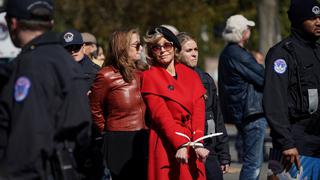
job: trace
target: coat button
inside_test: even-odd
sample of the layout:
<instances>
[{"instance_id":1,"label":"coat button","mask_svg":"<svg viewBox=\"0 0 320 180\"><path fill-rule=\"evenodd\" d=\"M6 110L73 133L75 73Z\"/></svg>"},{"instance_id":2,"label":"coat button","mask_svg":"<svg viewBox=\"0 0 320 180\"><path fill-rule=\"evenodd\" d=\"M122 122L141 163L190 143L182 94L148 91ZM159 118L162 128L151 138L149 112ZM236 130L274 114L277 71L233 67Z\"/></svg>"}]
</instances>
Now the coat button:
<instances>
[{"instance_id":1,"label":"coat button","mask_svg":"<svg viewBox=\"0 0 320 180\"><path fill-rule=\"evenodd\" d=\"M174 89L174 86L172 85L168 85L168 89L171 91L175 90Z\"/></svg>"}]
</instances>

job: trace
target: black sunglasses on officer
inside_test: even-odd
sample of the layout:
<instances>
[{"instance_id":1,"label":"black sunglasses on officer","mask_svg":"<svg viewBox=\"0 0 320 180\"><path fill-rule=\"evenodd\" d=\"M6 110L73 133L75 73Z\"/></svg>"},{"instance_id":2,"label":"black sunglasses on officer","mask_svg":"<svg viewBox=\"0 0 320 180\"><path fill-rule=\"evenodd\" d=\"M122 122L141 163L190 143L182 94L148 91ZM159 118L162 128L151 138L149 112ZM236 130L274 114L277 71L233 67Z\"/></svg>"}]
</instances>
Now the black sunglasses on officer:
<instances>
[{"instance_id":1,"label":"black sunglasses on officer","mask_svg":"<svg viewBox=\"0 0 320 180\"><path fill-rule=\"evenodd\" d=\"M76 53L80 51L83 45L79 44L74 44L66 46L65 45L65 49L70 53Z\"/></svg>"}]
</instances>

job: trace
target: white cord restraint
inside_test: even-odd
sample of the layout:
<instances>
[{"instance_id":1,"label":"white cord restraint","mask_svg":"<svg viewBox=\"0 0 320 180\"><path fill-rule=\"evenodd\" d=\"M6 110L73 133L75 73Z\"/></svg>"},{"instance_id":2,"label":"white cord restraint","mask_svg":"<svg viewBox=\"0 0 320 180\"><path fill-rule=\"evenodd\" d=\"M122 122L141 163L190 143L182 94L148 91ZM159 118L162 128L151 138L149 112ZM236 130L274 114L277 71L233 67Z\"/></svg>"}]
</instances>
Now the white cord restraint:
<instances>
[{"instance_id":1,"label":"white cord restraint","mask_svg":"<svg viewBox=\"0 0 320 180\"><path fill-rule=\"evenodd\" d=\"M209 138L216 136L219 136L223 134L222 132L210 134L199 138L192 142L190 138L185 134L179 132L175 132L175 134L176 134L183 137L187 138L190 141L187 143L182 145L182 147L185 147L190 146L194 148L201 147L203 147L203 144L199 142L199 141Z\"/></svg>"}]
</instances>

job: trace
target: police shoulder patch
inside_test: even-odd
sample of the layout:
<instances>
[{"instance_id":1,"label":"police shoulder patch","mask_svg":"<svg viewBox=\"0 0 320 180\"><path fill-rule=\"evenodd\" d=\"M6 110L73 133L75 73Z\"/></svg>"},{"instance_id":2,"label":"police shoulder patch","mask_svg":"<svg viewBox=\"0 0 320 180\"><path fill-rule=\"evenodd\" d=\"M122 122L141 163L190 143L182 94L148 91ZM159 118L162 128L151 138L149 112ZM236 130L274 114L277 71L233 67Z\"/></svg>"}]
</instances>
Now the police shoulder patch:
<instances>
[{"instance_id":1,"label":"police shoulder patch","mask_svg":"<svg viewBox=\"0 0 320 180\"><path fill-rule=\"evenodd\" d=\"M281 74L285 73L287 69L287 65L285 60L283 59L278 59L274 61L274 71L279 74Z\"/></svg>"},{"instance_id":2,"label":"police shoulder patch","mask_svg":"<svg viewBox=\"0 0 320 180\"><path fill-rule=\"evenodd\" d=\"M24 76L22 76L18 78L15 83L14 92L14 97L17 102L21 102L22 101L27 97L31 84L30 79Z\"/></svg>"}]
</instances>

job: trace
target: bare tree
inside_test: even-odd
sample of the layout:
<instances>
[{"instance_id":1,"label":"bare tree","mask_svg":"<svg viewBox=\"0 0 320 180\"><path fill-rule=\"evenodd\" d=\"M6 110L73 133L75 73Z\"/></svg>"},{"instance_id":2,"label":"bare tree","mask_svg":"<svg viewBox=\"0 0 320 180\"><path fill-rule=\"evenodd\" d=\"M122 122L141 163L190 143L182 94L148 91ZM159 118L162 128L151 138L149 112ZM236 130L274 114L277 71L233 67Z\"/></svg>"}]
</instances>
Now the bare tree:
<instances>
[{"instance_id":1,"label":"bare tree","mask_svg":"<svg viewBox=\"0 0 320 180\"><path fill-rule=\"evenodd\" d=\"M278 0L258 0L258 12L259 32L260 35L259 40L259 50L264 54L266 54L270 47L281 40L280 24L279 17Z\"/></svg>"}]
</instances>

